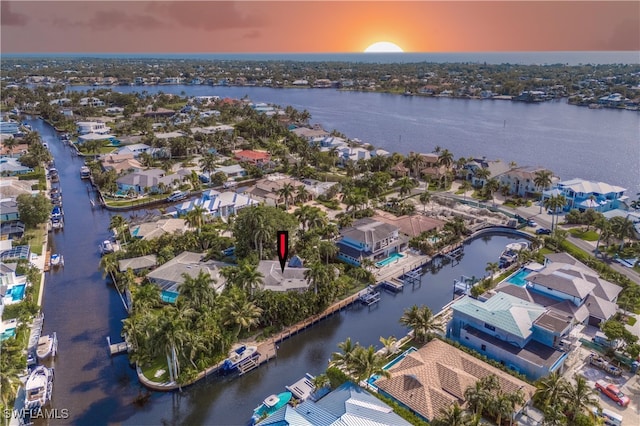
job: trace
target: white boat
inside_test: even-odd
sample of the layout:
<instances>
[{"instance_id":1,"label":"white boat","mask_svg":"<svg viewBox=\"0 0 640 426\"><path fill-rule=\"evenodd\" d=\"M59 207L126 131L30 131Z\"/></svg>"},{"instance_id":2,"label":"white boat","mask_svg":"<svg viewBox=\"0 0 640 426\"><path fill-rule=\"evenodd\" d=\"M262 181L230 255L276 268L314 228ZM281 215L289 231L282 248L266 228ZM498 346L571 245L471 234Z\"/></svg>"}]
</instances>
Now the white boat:
<instances>
[{"instance_id":1,"label":"white boat","mask_svg":"<svg viewBox=\"0 0 640 426\"><path fill-rule=\"evenodd\" d=\"M30 374L25 384L25 409L30 410L38 409L45 406L49 403L51 397L53 384L53 370L41 365L35 368Z\"/></svg>"},{"instance_id":2,"label":"white boat","mask_svg":"<svg viewBox=\"0 0 640 426\"><path fill-rule=\"evenodd\" d=\"M89 179L91 174L90 168L86 166L82 166L80 170L80 175L81 179Z\"/></svg>"},{"instance_id":3,"label":"white boat","mask_svg":"<svg viewBox=\"0 0 640 426\"><path fill-rule=\"evenodd\" d=\"M524 249L528 248L529 244L530 243L522 241L524 242L518 242L507 244L501 255L499 259L499 263L500 267L508 266L517 260L519 252Z\"/></svg>"},{"instance_id":4,"label":"white boat","mask_svg":"<svg viewBox=\"0 0 640 426\"><path fill-rule=\"evenodd\" d=\"M62 218L57 217L51 219L51 223L52 229L63 229L64 225Z\"/></svg>"},{"instance_id":5,"label":"white boat","mask_svg":"<svg viewBox=\"0 0 640 426\"><path fill-rule=\"evenodd\" d=\"M52 254L50 260L51 266L64 266L64 260L62 255L58 254Z\"/></svg>"},{"instance_id":6,"label":"white boat","mask_svg":"<svg viewBox=\"0 0 640 426\"><path fill-rule=\"evenodd\" d=\"M54 357L56 356L58 343L56 331L50 335L42 336L39 339L36 351L37 358L41 360L48 358L49 356Z\"/></svg>"},{"instance_id":7,"label":"white boat","mask_svg":"<svg viewBox=\"0 0 640 426\"><path fill-rule=\"evenodd\" d=\"M107 254L112 253L115 251L114 247L111 241L107 240L106 240L101 243L100 248L101 252L103 255Z\"/></svg>"},{"instance_id":8,"label":"white boat","mask_svg":"<svg viewBox=\"0 0 640 426\"><path fill-rule=\"evenodd\" d=\"M256 346L251 346L241 345L229 353L229 357L225 360L222 367L223 371L231 371L235 369L243 362L259 355Z\"/></svg>"}]
</instances>

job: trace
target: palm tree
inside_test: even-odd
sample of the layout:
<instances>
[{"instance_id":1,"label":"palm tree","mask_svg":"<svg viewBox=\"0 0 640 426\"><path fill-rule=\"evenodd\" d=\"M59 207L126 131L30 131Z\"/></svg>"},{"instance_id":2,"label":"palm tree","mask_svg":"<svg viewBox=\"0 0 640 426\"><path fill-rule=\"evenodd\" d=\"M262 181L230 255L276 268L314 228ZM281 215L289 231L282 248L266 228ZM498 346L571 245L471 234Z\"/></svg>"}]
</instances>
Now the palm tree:
<instances>
[{"instance_id":1,"label":"palm tree","mask_svg":"<svg viewBox=\"0 0 640 426\"><path fill-rule=\"evenodd\" d=\"M22 349L17 343L16 338L11 338L0 343L0 399L5 409L10 409L12 400L14 400L18 390L21 385L20 376L23 372L19 364L15 361L21 357ZM5 416L7 423L9 419Z\"/></svg>"},{"instance_id":2,"label":"palm tree","mask_svg":"<svg viewBox=\"0 0 640 426\"><path fill-rule=\"evenodd\" d=\"M443 332L443 326L439 319L435 318L431 310L426 306L421 306L419 309L417 305L414 305L410 308L405 310L403 315L400 319L400 323L413 329L414 333L414 338L421 343L430 338L432 334L439 331Z\"/></svg>"},{"instance_id":3,"label":"palm tree","mask_svg":"<svg viewBox=\"0 0 640 426\"><path fill-rule=\"evenodd\" d=\"M329 386L330 382L329 377L325 374L319 374L313 378L312 383L315 391L319 390L325 387Z\"/></svg>"},{"instance_id":4,"label":"palm tree","mask_svg":"<svg viewBox=\"0 0 640 426\"><path fill-rule=\"evenodd\" d=\"M550 186L552 182L552 177L553 175L551 171L547 170L537 170L534 175L534 183L541 193L540 206L540 214L542 211L543 202L542 199L542 191Z\"/></svg>"},{"instance_id":5,"label":"palm tree","mask_svg":"<svg viewBox=\"0 0 640 426\"><path fill-rule=\"evenodd\" d=\"M243 292L240 296L236 293L232 293L225 301L223 308L224 325L233 326L235 327L234 335L237 337L243 329L248 330L259 323L263 310L247 299Z\"/></svg>"},{"instance_id":6,"label":"palm tree","mask_svg":"<svg viewBox=\"0 0 640 426\"><path fill-rule=\"evenodd\" d=\"M467 406L473 411L476 416L480 416L485 408L487 407L492 397L491 392L485 388L482 381L478 380L474 385L467 388L464 392L464 398L467 403Z\"/></svg>"},{"instance_id":7,"label":"palm tree","mask_svg":"<svg viewBox=\"0 0 640 426\"><path fill-rule=\"evenodd\" d=\"M283 187L279 189L277 193L278 193L279 196L283 197L285 205L285 210L288 210L289 200L292 199L295 189L293 185L289 183L286 183Z\"/></svg>"},{"instance_id":8,"label":"palm tree","mask_svg":"<svg viewBox=\"0 0 640 426\"><path fill-rule=\"evenodd\" d=\"M583 376L577 374L573 376L576 384L567 386L562 393L562 397L566 400L569 411L568 416L571 421L578 413L592 413L592 408L600 408L599 401L599 397L597 391L589 385L587 381Z\"/></svg>"},{"instance_id":9,"label":"palm tree","mask_svg":"<svg viewBox=\"0 0 640 426\"><path fill-rule=\"evenodd\" d=\"M453 155L448 149L444 149L443 151L439 153L438 164L445 167L444 184L445 188L447 188L447 177L450 168L454 162Z\"/></svg>"},{"instance_id":10,"label":"palm tree","mask_svg":"<svg viewBox=\"0 0 640 426\"><path fill-rule=\"evenodd\" d=\"M195 278L194 278L185 273L181 274L185 281L179 286L179 294L178 303L180 303L184 300L186 305L201 311L204 306L212 307L216 298L216 293L212 285L215 282L208 273L201 270Z\"/></svg>"},{"instance_id":11,"label":"palm tree","mask_svg":"<svg viewBox=\"0 0 640 426\"><path fill-rule=\"evenodd\" d=\"M413 174L415 178L419 178L419 167L422 162L422 158L420 154L415 152L411 152L407 157L405 160L405 163L408 168L413 171Z\"/></svg>"},{"instance_id":12,"label":"palm tree","mask_svg":"<svg viewBox=\"0 0 640 426\"><path fill-rule=\"evenodd\" d=\"M358 346L354 352L352 374L358 383L359 382L368 378L375 374L385 377L390 377L390 373L382 367L386 364L385 358L377 354L375 348L371 345L366 348Z\"/></svg>"},{"instance_id":13,"label":"palm tree","mask_svg":"<svg viewBox=\"0 0 640 426\"><path fill-rule=\"evenodd\" d=\"M485 184L484 188L488 196L492 198L492 202L495 206L495 201L493 197L493 194L500 188L500 184L498 180L495 178L490 178Z\"/></svg>"},{"instance_id":14,"label":"palm tree","mask_svg":"<svg viewBox=\"0 0 640 426\"><path fill-rule=\"evenodd\" d=\"M185 219L186 223L192 228L197 230L199 234L204 223L206 210L206 209L200 205L196 205L186 214Z\"/></svg>"},{"instance_id":15,"label":"palm tree","mask_svg":"<svg viewBox=\"0 0 640 426\"><path fill-rule=\"evenodd\" d=\"M423 205L423 213L425 212L426 208L426 206L429 202L431 198L431 194L426 190L424 192L420 194L419 199L420 201Z\"/></svg>"},{"instance_id":16,"label":"palm tree","mask_svg":"<svg viewBox=\"0 0 640 426\"><path fill-rule=\"evenodd\" d=\"M310 285L313 285L314 289L314 294L318 294L318 288L321 288L327 285L331 282L332 278L328 265L325 265L315 260L304 273L305 278Z\"/></svg>"},{"instance_id":17,"label":"palm tree","mask_svg":"<svg viewBox=\"0 0 640 426\"><path fill-rule=\"evenodd\" d=\"M599 251L600 242L604 240L606 245L613 232L610 222L604 217L600 217L595 224L595 228L599 230L599 235L596 246L595 251L596 255Z\"/></svg>"},{"instance_id":18,"label":"palm tree","mask_svg":"<svg viewBox=\"0 0 640 426\"><path fill-rule=\"evenodd\" d=\"M237 279L238 284L244 291L248 292L250 296L253 296L254 290L260 286L263 282L264 275L258 271L257 266L251 263L247 262L243 262L240 267L238 272Z\"/></svg>"},{"instance_id":19,"label":"palm tree","mask_svg":"<svg viewBox=\"0 0 640 426\"><path fill-rule=\"evenodd\" d=\"M121 215L117 214L113 216L112 216L110 220L110 228L114 230L117 235L123 234L121 235L126 243L126 234L124 230L122 229L125 228L128 224L127 222Z\"/></svg>"},{"instance_id":20,"label":"palm tree","mask_svg":"<svg viewBox=\"0 0 640 426\"><path fill-rule=\"evenodd\" d=\"M457 401L454 404L446 408L440 408L440 414L431 424L435 426L465 426L469 425L470 420L470 416L466 411L461 408Z\"/></svg>"},{"instance_id":21,"label":"palm tree","mask_svg":"<svg viewBox=\"0 0 640 426\"><path fill-rule=\"evenodd\" d=\"M200 167L203 173L210 175L215 169L217 164L217 159L215 155L210 153L205 153L202 157L199 162Z\"/></svg>"},{"instance_id":22,"label":"palm tree","mask_svg":"<svg viewBox=\"0 0 640 426\"><path fill-rule=\"evenodd\" d=\"M633 222L626 217L617 216L610 219L611 229L612 233L620 240L620 251L624 246L624 242L627 237L632 238L634 231L634 226Z\"/></svg>"},{"instance_id":23,"label":"palm tree","mask_svg":"<svg viewBox=\"0 0 640 426\"><path fill-rule=\"evenodd\" d=\"M18 141L15 138L11 137L2 141L2 145L9 150L10 155L11 157L13 153L13 149L18 145Z\"/></svg>"},{"instance_id":24,"label":"palm tree","mask_svg":"<svg viewBox=\"0 0 640 426\"><path fill-rule=\"evenodd\" d=\"M498 263L496 262L488 262L486 267L485 270L485 271L489 272L492 277L493 277L494 274L500 270L500 267Z\"/></svg>"},{"instance_id":25,"label":"palm tree","mask_svg":"<svg viewBox=\"0 0 640 426\"><path fill-rule=\"evenodd\" d=\"M552 225L551 229L554 230L554 219L558 210L564 207L566 203L566 199L564 195L554 195L544 200L543 204L545 208L551 210L552 214Z\"/></svg>"},{"instance_id":26,"label":"palm tree","mask_svg":"<svg viewBox=\"0 0 640 426\"><path fill-rule=\"evenodd\" d=\"M330 365L338 368L344 371L349 374L353 367L354 359L354 351L359 346L357 342L354 346L350 337L348 337L345 341L338 344L338 348L339 348L341 352L336 352L332 353L331 358Z\"/></svg>"},{"instance_id":27,"label":"palm tree","mask_svg":"<svg viewBox=\"0 0 640 426\"><path fill-rule=\"evenodd\" d=\"M396 343L397 343L397 340L395 336L390 336L387 338L385 338L381 336L379 340L383 345L385 350L385 355L390 355L394 353L398 350Z\"/></svg>"},{"instance_id":28,"label":"palm tree","mask_svg":"<svg viewBox=\"0 0 640 426\"><path fill-rule=\"evenodd\" d=\"M403 196L410 193L411 189L415 187L415 182L410 178L406 176L398 180L398 184L400 196Z\"/></svg>"},{"instance_id":29,"label":"palm tree","mask_svg":"<svg viewBox=\"0 0 640 426\"><path fill-rule=\"evenodd\" d=\"M295 198L297 202L302 202L302 203L306 202L309 198L310 194L305 185L300 185L296 187L296 194Z\"/></svg>"},{"instance_id":30,"label":"palm tree","mask_svg":"<svg viewBox=\"0 0 640 426\"><path fill-rule=\"evenodd\" d=\"M115 274L119 271L119 265L115 253L109 253L102 257L99 264L99 268L103 271L102 276L103 280L108 274L114 283L116 282L115 278Z\"/></svg>"}]
</instances>

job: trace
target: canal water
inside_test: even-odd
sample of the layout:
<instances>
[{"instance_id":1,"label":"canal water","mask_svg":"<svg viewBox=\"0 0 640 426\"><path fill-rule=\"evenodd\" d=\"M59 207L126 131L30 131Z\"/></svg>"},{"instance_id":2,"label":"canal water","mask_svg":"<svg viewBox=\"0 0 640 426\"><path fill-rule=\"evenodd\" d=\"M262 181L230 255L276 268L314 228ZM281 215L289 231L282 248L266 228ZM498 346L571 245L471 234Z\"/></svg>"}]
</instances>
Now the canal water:
<instances>
[{"instance_id":1,"label":"canal water","mask_svg":"<svg viewBox=\"0 0 640 426\"><path fill-rule=\"evenodd\" d=\"M392 152L430 152L437 146L451 150L455 157L485 156L489 159L501 159L507 163L513 161L522 166L542 166L550 169L564 180L578 177L618 185L628 189L627 195L633 196L640 191L640 113L633 111L605 109L596 110L567 104L566 99L534 104L508 101L441 98L415 96L411 97L380 93L340 91L333 89L279 89L260 87L240 87L166 85L162 86L120 86L108 88L125 93L146 91L150 94L161 92L179 95L198 96L213 95L236 98L247 96L254 102L263 102L285 106L290 105L301 111L305 109L312 114L312 123L320 123L328 131L335 129L352 138L357 138ZM85 86L70 86L69 90L91 90L97 87Z\"/></svg>"},{"instance_id":2,"label":"canal water","mask_svg":"<svg viewBox=\"0 0 640 426\"><path fill-rule=\"evenodd\" d=\"M421 286L412 289L410 285L402 293L394 294L383 291L380 303L370 308L356 304L280 344L276 358L259 368L239 378L225 378L211 377L180 392L153 394L146 405L139 407L132 402L142 390L126 356L109 357L106 340L108 336L118 342L122 320L127 315L115 290L104 282L97 267L100 259L98 244L108 236L109 212L91 208L86 181L80 180L79 171L82 161L58 140L54 129L39 120L29 120L30 125L39 132L54 154L62 188L65 217L65 231L52 234L53 251L65 255L65 268L47 274L44 298L45 334L57 330L59 341L59 352L54 364L56 372L53 400L53 407L69 409L71 419L64 421L52 421L51 424L95 425L117 423L136 425L180 424L193 425L240 425L248 423L253 410L268 395L279 392L308 372L315 374L323 372L332 353L337 350L337 344L349 337L363 345L380 347L379 338L391 336L402 337L408 330L398 322L405 308L414 304L427 305L435 312L452 299L453 280L462 275L483 277L487 263L496 261L505 245L515 240L513 236L501 235L478 238L466 245L461 262L455 266L445 265L438 271L425 273Z\"/></svg>"}]
</instances>

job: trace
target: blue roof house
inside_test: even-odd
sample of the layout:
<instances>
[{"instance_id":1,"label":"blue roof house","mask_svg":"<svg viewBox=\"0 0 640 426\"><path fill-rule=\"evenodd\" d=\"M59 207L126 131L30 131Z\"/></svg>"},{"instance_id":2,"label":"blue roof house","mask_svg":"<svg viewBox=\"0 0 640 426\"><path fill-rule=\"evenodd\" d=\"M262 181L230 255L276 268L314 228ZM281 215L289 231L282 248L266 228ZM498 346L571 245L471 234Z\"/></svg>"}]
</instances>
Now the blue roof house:
<instances>
[{"instance_id":1,"label":"blue roof house","mask_svg":"<svg viewBox=\"0 0 640 426\"><path fill-rule=\"evenodd\" d=\"M337 425L406 426L412 425L394 412L392 408L365 390L351 382L348 381L316 402L307 400L294 407L287 405L257 424L263 426L328 426Z\"/></svg>"},{"instance_id":2,"label":"blue roof house","mask_svg":"<svg viewBox=\"0 0 640 426\"><path fill-rule=\"evenodd\" d=\"M476 300L467 295L452 305L453 316L447 328L448 337L526 376L533 381L560 370L569 353L558 348L560 341L569 333L573 326L572 318L533 302L526 301L506 293L500 292L485 301Z\"/></svg>"}]
</instances>

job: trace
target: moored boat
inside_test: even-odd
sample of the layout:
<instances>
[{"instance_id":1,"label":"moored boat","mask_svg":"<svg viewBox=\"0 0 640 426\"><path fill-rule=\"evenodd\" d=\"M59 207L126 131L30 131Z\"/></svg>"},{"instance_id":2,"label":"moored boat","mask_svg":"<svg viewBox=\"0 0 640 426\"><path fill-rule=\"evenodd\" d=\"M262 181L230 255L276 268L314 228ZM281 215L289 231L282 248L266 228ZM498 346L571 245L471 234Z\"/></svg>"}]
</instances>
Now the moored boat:
<instances>
[{"instance_id":1,"label":"moored boat","mask_svg":"<svg viewBox=\"0 0 640 426\"><path fill-rule=\"evenodd\" d=\"M88 166L82 166L80 170L80 175L81 179L89 179L91 175L91 172Z\"/></svg>"},{"instance_id":2,"label":"moored boat","mask_svg":"<svg viewBox=\"0 0 640 426\"><path fill-rule=\"evenodd\" d=\"M55 357L57 352L57 347L58 343L56 331L51 334L52 335L41 336L38 342L38 347L37 345L36 352L37 358L41 360L45 359L49 357Z\"/></svg>"},{"instance_id":3,"label":"moored boat","mask_svg":"<svg viewBox=\"0 0 640 426\"><path fill-rule=\"evenodd\" d=\"M64 259L62 255L58 254L52 254L50 260L51 267L52 266L64 266Z\"/></svg>"},{"instance_id":4,"label":"moored boat","mask_svg":"<svg viewBox=\"0 0 640 426\"><path fill-rule=\"evenodd\" d=\"M252 423L256 423L261 420L269 416L277 411L288 403L292 398L292 393L287 391L288 392L283 392L277 395L271 395L264 400L262 404L255 409L252 418Z\"/></svg>"},{"instance_id":5,"label":"moored boat","mask_svg":"<svg viewBox=\"0 0 640 426\"><path fill-rule=\"evenodd\" d=\"M530 243L522 241L524 242L518 242L507 244L501 255L499 259L499 266L502 267L508 266L516 261L521 250L528 248L529 244Z\"/></svg>"},{"instance_id":6,"label":"moored boat","mask_svg":"<svg viewBox=\"0 0 640 426\"><path fill-rule=\"evenodd\" d=\"M113 253L115 250L114 246L112 242L108 240L104 240L100 245L100 250L103 255L111 253Z\"/></svg>"},{"instance_id":7,"label":"moored boat","mask_svg":"<svg viewBox=\"0 0 640 426\"><path fill-rule=\"evenodd\" d=\"M47 405L50 400L52 393L54 370L41 365L35 368L30 374L25 384L25 409L30 410L36 410Z\"/></svg>"},{"instance_id":8,"label":"moored boat","mask_svg":"<svg viewBox=\"0 0 640 426\"><path fill-rule=\"evenodd\" d=\"M223 371L231 371L235 369L243 362L249 359L259 356L256 346L250 346L242 345L231 351L228 358L224 362L222 368Z\"/></svg>"}]
</instances>

